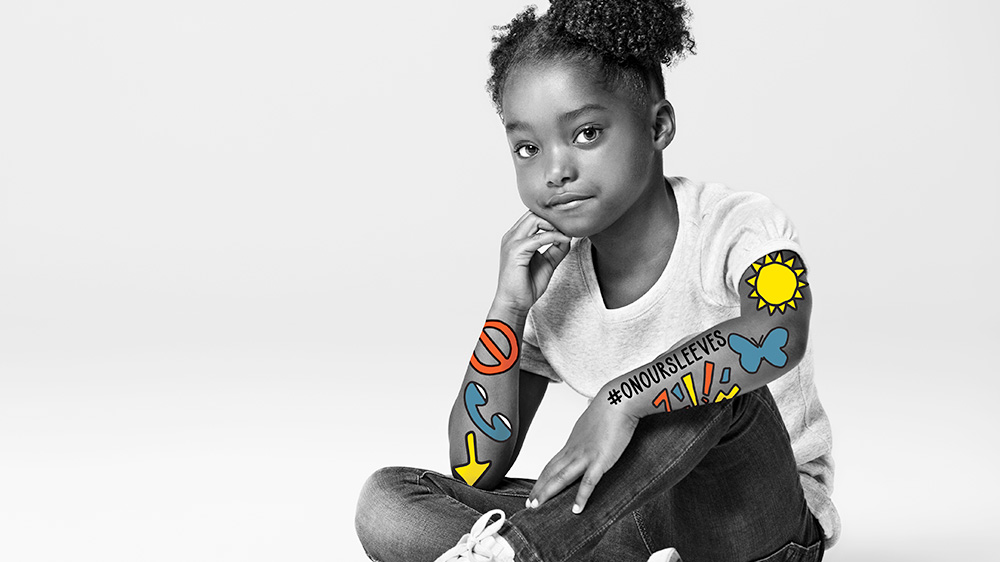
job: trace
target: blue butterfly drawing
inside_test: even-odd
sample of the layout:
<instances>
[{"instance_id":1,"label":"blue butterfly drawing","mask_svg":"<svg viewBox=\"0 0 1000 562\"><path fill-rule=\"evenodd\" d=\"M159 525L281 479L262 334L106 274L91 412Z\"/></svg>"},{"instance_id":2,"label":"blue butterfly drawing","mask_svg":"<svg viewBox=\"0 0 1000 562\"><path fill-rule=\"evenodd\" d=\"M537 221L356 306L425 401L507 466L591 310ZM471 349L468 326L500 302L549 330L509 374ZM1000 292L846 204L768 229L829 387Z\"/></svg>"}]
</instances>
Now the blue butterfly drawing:
<instances>
[{"instance_id":1,"label":"blue butterfly drawing","mask_svg":"<svg viewBox=\"0 0 1000 562\"><path fill-rule=\"evenodd\" d=\"M748 373L756 373L760 367L761 361L765 360L772 365L779 368L785 366L788 357L782 348L788 343L788 331L781 327L775 327L763 339L762 343L757 343L756 341L735 333L729 335L728 342L731 349L740 355L740 365Z\"/></svg>"}]
</instances>

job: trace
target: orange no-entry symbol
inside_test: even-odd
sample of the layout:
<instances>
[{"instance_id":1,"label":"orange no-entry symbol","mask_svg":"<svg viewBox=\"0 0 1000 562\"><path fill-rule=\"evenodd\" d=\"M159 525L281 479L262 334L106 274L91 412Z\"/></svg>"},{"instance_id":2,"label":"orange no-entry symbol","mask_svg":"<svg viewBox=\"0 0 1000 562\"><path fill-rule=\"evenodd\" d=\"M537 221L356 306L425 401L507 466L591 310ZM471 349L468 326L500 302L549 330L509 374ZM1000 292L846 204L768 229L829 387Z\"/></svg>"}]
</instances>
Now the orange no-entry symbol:
<instances>
[{"instance_id":1,"label":"orange no-entry symbol","mask_svg":"<svg viewBox=\"0 0 1000 562\"><path fill-rule=\"evenodd\" d=\"M474 352L470 363L477 372L487 375L493 375L502 373L510 369L518 359L518 347L516 335L511 327L499 320L487 320L480 335L479 340L490 356L497 361L497 365L486 365L481 362ZM499 331L507 340L511 352L505 356L487 332L486 328L493 328Z\"/></svg>"}]
</instances>

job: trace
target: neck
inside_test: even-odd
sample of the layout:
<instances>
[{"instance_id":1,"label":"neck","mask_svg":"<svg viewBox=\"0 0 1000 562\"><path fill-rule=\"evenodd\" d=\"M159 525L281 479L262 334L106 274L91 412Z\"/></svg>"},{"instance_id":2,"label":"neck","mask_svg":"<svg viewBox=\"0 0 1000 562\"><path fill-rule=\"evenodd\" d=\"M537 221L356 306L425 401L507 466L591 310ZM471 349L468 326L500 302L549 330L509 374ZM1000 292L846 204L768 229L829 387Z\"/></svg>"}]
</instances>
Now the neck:
<instances>
[{"instance_id":1,"label":"neck","mask_svg":"<svg viewBox=\"0 0 1000 562\"><path fill-rule=\"evenodd\" d=\"M614 223L600 232L590 236L591 243L594 249L595 265L599 278L615 277L640 269L662 271L669 259L677 232L679 222L676 201L672 191L667 189L665 178L660 174L648 184L637 201Z\"/></svg>"}]
</instances>

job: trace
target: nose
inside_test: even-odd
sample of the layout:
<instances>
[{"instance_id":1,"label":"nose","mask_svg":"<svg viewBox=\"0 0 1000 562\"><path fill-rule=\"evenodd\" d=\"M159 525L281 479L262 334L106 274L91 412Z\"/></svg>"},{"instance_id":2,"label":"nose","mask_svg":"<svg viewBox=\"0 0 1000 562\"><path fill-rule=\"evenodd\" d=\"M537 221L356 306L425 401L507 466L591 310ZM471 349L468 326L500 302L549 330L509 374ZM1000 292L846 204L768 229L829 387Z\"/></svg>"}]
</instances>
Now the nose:
<instances>
[{"instance_id":1,"label":"nose","mask_svg":"<svg viewBox=\"0 0 1000 562\"><path fill-rule=\"evenodd\" d=\"M569 150L561 148L557 148L550 151L546 169L546 185L549 187L560 187L577 179L577 172L576 165Z\"/></svg>"}]
</instances>

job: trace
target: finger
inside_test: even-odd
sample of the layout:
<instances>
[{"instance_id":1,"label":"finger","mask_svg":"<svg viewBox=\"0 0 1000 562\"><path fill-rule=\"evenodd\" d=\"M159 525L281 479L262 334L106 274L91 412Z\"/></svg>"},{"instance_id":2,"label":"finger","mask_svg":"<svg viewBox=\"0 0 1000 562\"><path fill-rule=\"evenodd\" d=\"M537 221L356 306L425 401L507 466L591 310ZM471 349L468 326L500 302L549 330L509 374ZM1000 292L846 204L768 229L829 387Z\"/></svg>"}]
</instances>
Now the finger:
<instances>
[{"instance_id":1,"label":"finger","mask_svg":"<svg viewBox=\"0 0 1000 562\"><path fill-rule=\"evenodd\" d=\"M552 231L561 233L553 224L546 219L540 216L536 215L535 216L537 220L535 222L536 226L536 230Z\"/></svg>"},{"instance_id":2,"label":"finger","mask_svg":"<svg viewBox=\"0 0 1000 562\"><path fill-rule=\"evenodd\" d=\"M537 229L537 216L529 210L525 212L511 228L508 233L515 238L519 239L527 237Z\"/></svg>"},{"instance_id":3,"label":"finger","mask_svg":"<svg viewBox=\"0 0 1000 562\"><path fill-rule=\"evenodd\" d=\"M568 450L564 446L545 466L536 480L528 497L530 502L532 501L537 502L538 496L542 489L553 477L564 469L571 459L568 454ZM531 507L537 507L537 504Z\"/></svg>"},{"instance_id":4,"label":"finger","mask_svg":"<svg viewBox=\"0 0 1000 562\"><path fill-rule=\"evenodd\" d=\"M533 498L537 505L541 505L562 491L578 479L586 471L588 464L587 459L582 457L578 457L571 460L565 464L549 478L542 482Z\"/></svg>"},{"instance_id":5,"label":"finger","mask_svg":"<svg viewBox=\"0 0 1000 562\"><path fill-rule=\"evenodd\" d=\"M552 223L540 216L529 211L524 221L520 222L515 232L515 236L522 238L527 238L534 235L539 231L551 231L560 232Z\"/></svg>"},{"instance_id":6,"label":"finger","mask_svg":"<svg viewBox=\"0 0 1000 562\"><path fill-rule=\"evenodd\" d=\"M553 274L558 265L567 255L569 246L569 242L565 241L557 241L543 252L537 251L531 256L528 265L533 289L538 296L546 290ZM555 245L560 243L560 248Z\"/></svg>"},{"instance_id":7,"label":"finger","mask_svg":"<svg viewBox=\"0 0 1000 562\"><path fill-rule=\"evenodd\" d=\"M508 230L505 236L517 236L520 229L522 229L527 221L535 214L528 210L518 218L518 219Z\"/></svg>"},{"instance_id":8,"label":"finger","mask_svg":"<svg viewBox=\"0 0 1000 562\"><path fill-rule=\"evenodd\" d=\"M547 481L556 473L561 470L564 463L565 453L565 449L558 452L546 465L541 472L528 495L528 504L535 500L540 490Z\"/></svg>"},{"instance_id":9,"label":"finger","mask_svg":"<svg viewBox=\"0 0 1000 562\"><path fill-rule=\"evenodd\" d=\"M568 236L565 240L557 240L547 249L541 254L549 263L553 269L568 255L570 248L571 240Z\"/></svg>"},{"instance_id":10,"label":"finger","mask_svg":"<svg viewBox=\"0 0 1000 562\"><path fill-rule=\"evenodd\" d=\"M596 464L592 464L585 473L581 481L573 508L573 513L578 513L582 512L585 506L597 484L602 478L605 471Z\"/></svg>"},{"instance_id":11,"label":"finger","mask_svg":"<svg viewBox=\"0 0 1000 562\"><path fill-rule=\"evenodd\" d=\"M516 254L520 259L527 260L524 263L536 254L534 253L544 245L558 243L568 245L570 240L560 233L553 231L540 231L534 235L525 239L516 250Z\"/></svg>"}]
</instances>

